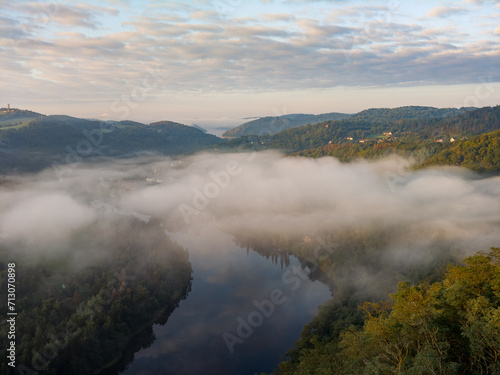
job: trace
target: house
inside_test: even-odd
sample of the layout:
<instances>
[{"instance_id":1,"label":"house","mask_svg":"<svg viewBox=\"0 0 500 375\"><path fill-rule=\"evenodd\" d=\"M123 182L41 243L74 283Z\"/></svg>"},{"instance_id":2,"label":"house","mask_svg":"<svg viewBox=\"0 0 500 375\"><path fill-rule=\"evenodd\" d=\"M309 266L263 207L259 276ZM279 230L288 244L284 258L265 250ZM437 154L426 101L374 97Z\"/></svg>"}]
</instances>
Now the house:
<instances>
[{"instance_id":1,"label":"house","mask_svg":"<svg viewBox=\"0 0 500 375\"><path fill-rule=\"evenodd\" d=\"M345 139L350 140L352 141L354 139L352 137L348 137Z\"/></svg>"},{"instance_id":2,"label":"house","mask_svg":"<svg viewBox=\"0 0 500 375\"><path fill-rule=\"evenodd\" d=\"M383 132L383 135L386 136L392 136L392 132Z\"/></svg>"},{"instance_id":3,"label":"house","mask_svg":"<svg viewBox=\"0 0 500 375\"><path fill-rule=\"evenodd\" d=\"M443 143L443 139L441 138L439 139L437 139L436 142L438 142Z\"/></svg>"},{"instance_id":4,"label":"house","mask_svg":"<svg viewBox=\"0 0 500 375\"><path fill-rule=\"evenodd\" d=\"M453 138L450 138L450 141L451 143L455 142L455 138L451 137Z\"/></svg>"},{"instance_id":5,"label":"house","mask_svg":"<svg viewBox=\"0 0 500 375\"><path fill-rule=\"evenodd\" d=\"M127 190L134 190L135 188L135 184L131 182L127 181L120 181L122 187Z\"/></svg>"}]
</instances>

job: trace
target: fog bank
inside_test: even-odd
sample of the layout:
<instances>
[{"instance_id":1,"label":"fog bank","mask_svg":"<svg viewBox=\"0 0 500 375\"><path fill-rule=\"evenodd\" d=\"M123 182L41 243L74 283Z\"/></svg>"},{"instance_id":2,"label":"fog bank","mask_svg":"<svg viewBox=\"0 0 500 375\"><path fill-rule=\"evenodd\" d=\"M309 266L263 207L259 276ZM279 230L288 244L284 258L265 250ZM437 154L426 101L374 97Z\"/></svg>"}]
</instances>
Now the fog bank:
<instances>
[{"instance_id":1,"label":"fog bank","mask_svg":"<svg viewBox=\"0 0 500 375\"><path fill-rule=\"evenodd\" d=\"M392 158L372 162L366 161L343 164L332 158L313 159L285 157L275 152L234 154L199 154L179 160L159 158L155 161L140 158L75 168L67 178L59 180L52 169L36 175L19 177L11 183L0 186L0 243L7 244L23 243L50 251L50 244L62 241L103 215L110 218L128 215L142 218L153 217L160 219L167 230L196 233L202 227L209 226L231 234L245 233L257 236L273 233L281 233L306 239L327 233L372 227L394 232L394 237L383 253L390 258L415 262L439 241L451 244L465 254L500 245L500 177L481 178L463 169L443 168L410 172L408 160Z\"/></svg>"}]
</instances>

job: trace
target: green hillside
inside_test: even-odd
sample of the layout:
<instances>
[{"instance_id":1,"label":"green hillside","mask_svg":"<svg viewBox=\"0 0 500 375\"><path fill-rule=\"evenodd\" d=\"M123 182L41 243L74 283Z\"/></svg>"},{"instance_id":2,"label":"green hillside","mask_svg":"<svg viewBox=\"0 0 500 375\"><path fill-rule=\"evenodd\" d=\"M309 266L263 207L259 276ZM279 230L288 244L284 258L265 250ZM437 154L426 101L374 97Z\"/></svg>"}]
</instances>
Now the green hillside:
<instances>
[{"instance_id":1,"label":"green hillside","mask_svg":"<svg viewBox=\"0 0 500 375\"><path fill-rule=\"evenodd\" d=\"M263 135L274 134L284 130L301 126L307 124L312 124L325 121L334 120L340 120L348 118L353 115L339 113L328 113L317 115L307 114L294 114L279 116L273 116L265 117L250 121L230 130L226 131L223 135L223 137L237 137L247 135Z\"/></svg>"},{"instance_id":2,"label":"green hillside","mask_svg":"<svg viewBox=\"0 0 500 375\"><path fill-rule=\"evenodd\" d=\"M221 141L218 137L203 132L193 127L171 122L159 122L149 125L132 122L105 122L81 119L67 116L45 116L31 121L28 125L18 129L5 129L0 132L0 172L4 173L37 171L50 166L54 162L64 163L81 161L103 156L123 157L145 151L159 153L165 155L177 155L196 150L203 147L211 146Z\"/></svg>"},{"instance_id":3,"label":"green hillside","mask_svg":"<svg viewBox=\"0 0 500 375\"><path fill-rule=\"evenodd\" d=\"M371 121L352 118L338 121L330 121L289 129L273 135L263 136L246 136L234 139L219 146L219 148L264 148L280 149L289 153L313 149L332 144L348 144L363 143L435 141L443 138L443 142L448 141L453 137L462 137L476 135L500 129L500 106L494 107L485 107L451 117L441 118L408 119L400 118L396 120L386 121L387 113L383 108L381 119L377 118L371 110Z\"/></svg>"},{"instance_id":4,"label":"green hillside","mask_svg":"<svg viewBox=\"0 0 500 375\"><path fill-rule=\"evenodd\" d=\"M290 360L281 364L278 373L290 375L315 374L441 374L457 375L462 374L498 374L500 367L500 347L498 341L500 333L500 249L492 247L489 253L480 252L473 256L465 259L462 265L450 265L444 277L439 282L400 283L398 292L390 296L390 300L376 303L363 302L358 308L347 306L339 307L330 302L322 306L319 313L310 324L306 325L294 349L289 352Z\"/></svg>"},{"instance_id":5,"label":"green hillside","mask_svg":"<svg viewBox=\"0 0 500 375\"><path fill-rule=\"evenodd\" d=\"M475 136L500 130L500 106L471 110L467 108L456 110L427 107L404 107L392 109L371 109L342 120L330 120L311 125L300 126L269 135L248 135L225 141L196 128L169 121L157 122L147 125L131 121L114 122L83 119L63 115L45 116L28 111L22 111L3 113L3 120L15 124L25 117L29 119L26 123L0 128L0 173L39 171L57 162L61 163L89 161L97 157L118 157L131 156L144 151L168 155L177 155L209 148L225 152L252 150L278 149L290 154L312 157L333 156L345 162L357 158L372 158L394 153L406 156L419 155L419 160L428 161L424 166L437 164L460 165L483 171L497 171L496 155L494 149L495 135L479 140L470 140ZM480 150L472 163L472 155L463 141L476 142ZM296 121L302 121L312 115L297 115ZM36 116L33 120L26 116Z\"/></svg>"},{"instance_id":6,"label":"green hillside","mask_svg":"<svg viewBox=\"0 0 500 375\"><path fill-rule=\"evenodd\" d=\"M479 134L490 131L500 129L500 106L492 108L488 107L482 108L453 117L439 119L435 118L410 119L401 118L389 121L383 120L388 116L383 116L379 119L375 116L369 121L352 118L341 121L330 121L283 131L266 139L271 148L279 148L289 152L293 152L318 147L332 143L377 142L381 139L402 140L406 141L413 140L437 139Z\"/></svg>"},{"instance_id":7,"label":"green hillside","mask_svg":"<svg viewBox=\"0 0 500 375\"><path fill-rule=\"evenodd\" d=\"M279 132L308 124L313 124L322 123L326 121L336 121L348 119L352 121L358 121L368 123L387 123L402 120L427 119L438 119L456 116L477 109L472 107L456 109L457 108L440 108L417 106L406 106L391 109L389 108L374 108L362 111L354 115L339 113L328 113L319 115L299 114L260 118L241 125L224 133L222 137L236 137L248 135L257 135L261 136L279 133Z\"/></svg>"},{"instance_id":8,"label":"green hillside","mask_svg":"<svg viewBox=\"0 0 500 375\"><path fill-rule=\"evenodd\" d=\"M34 119L44 116L38 113L27 110L22 110L15 108L7 109L9 108L0 108L0 130L11 129L11 128L16 129L21 127L26 126Z\"/></svg>"},{"instance_id":9,"label":"green hillside","mask_svg":"<svg viewBox=\"0 0 500 375\"><path fill-rule=\"evenodd\" d=\"M498 131L487 133L454 143L434 154L418 166L421 168L439 165L462 166L480 172L500 172L500 129Z\"/></svg>"},{"instance_id":10,"label":"green hillside","mask_svg":"<svg viewBox=\"0 0 500 375\"><path fill-rule=\"evenodd\" d=\"M439 108L420 106L405 106L391 109L389 108L374 108L362 111L354 115L352 119L371 122L391 122L406 119L408 120L413 119L436 119L456 116L477 109L473 107L453 108Z\"/></svg>"}]
</instances>

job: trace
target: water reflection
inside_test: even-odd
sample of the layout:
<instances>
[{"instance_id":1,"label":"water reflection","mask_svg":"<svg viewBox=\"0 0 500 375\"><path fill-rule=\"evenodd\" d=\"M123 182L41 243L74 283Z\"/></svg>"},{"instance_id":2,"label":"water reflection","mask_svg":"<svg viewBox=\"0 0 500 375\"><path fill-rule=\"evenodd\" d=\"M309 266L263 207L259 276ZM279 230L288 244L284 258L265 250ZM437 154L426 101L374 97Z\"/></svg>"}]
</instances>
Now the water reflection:
<instances>
[{"instance_id":1,"label":"water reflection","mask_svg":"<svg viewBox=\"0 0 500 375\"><path fill-rule=\"evenodd\" d=\"M248 252L235 244L232 237L214 230L205 229L197 235L168 233L171 237L189 250L193 273L192 290L188 296L172 314L164 326L154 325L156 340L149 348L136 352L134 363L122 374L251 374L262 371L273 371L282 356L300 336L303 325L309 322L317 312L317 307L331 296L328 288L318 281L311 281L302 269L298 260L288 256L286 262L273 262L253 251ZM271 312L270 304L262 301L270 301L273 307Z\"/></svg>"}]
</instances>

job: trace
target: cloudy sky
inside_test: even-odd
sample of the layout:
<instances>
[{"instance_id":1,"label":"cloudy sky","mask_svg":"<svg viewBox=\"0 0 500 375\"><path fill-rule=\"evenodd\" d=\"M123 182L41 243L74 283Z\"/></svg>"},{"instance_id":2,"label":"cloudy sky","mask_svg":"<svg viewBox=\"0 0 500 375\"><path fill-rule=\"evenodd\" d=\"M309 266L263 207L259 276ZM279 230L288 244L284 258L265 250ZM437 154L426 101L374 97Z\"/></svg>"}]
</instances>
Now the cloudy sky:
<instances>
[{"instance_id":1,"label":"cloudy sky","mask_svg":"<svg viewBox=\"0 0 500 375\"><path fill-rule=\"evenodd\" d=\"M372 107L395 107L403 105L429 105L439 107L500 105L500 0L427 1L377 0L330 1L282 0L196 0L186 1L132 0L44 1L0 0L0 105L29 109L46 114L62 113L76 116L106 119L130 119L148 122L166 119L209 127L236 125L245 117L298 113L355 112Z\"/></svg>"}]
</instances>

